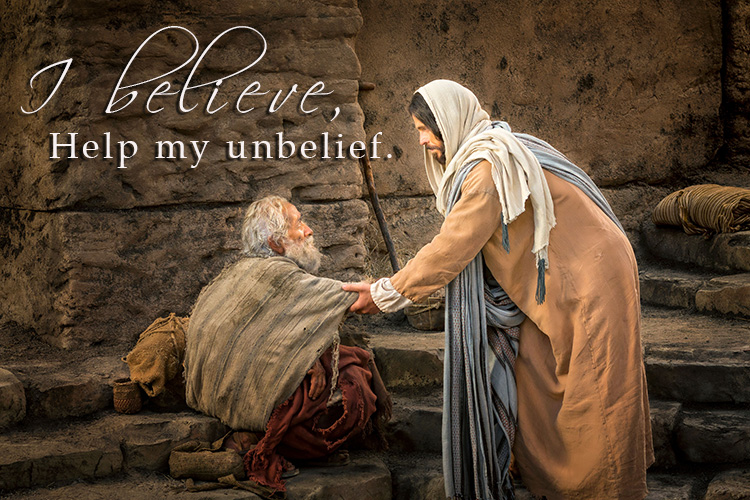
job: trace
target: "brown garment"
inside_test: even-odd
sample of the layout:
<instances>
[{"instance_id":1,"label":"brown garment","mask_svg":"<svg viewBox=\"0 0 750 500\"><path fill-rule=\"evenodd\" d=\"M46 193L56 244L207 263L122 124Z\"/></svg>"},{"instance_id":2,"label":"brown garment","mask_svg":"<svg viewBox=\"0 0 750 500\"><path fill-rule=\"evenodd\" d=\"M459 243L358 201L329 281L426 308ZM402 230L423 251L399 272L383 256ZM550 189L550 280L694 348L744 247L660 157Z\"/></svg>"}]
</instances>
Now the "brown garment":
<instances>
[{"instance_id":1,"label":"brown garment","mask_svg":"<svg viewBox=\"0 0 750 500\"><path fill-rule=\"evenodd\" d=\"M540 305L535 302L537 271L531 248L533 237L532 209L527 201L525 212L508 226L510 252L502 248L501 208L488 163L483 161L468 175L462 187L462 195L443 224L440 233L391 279L396 290L416 303L449 282L481 251L493 276L528 318L521 325L519 354L515 365L518 394L518 432L513 450L523 482L533 494L549 498L640 499L646 495L646 468L654 461L645 374L641 351L639 286L637 266L629 241L611 220L578 188L544 170L553 199L557 224L550 233L549 266L546 275L546 301Z\"/></svg>"},{"instance_id":2,"label":"brown garment","mask_svg":"<svg viewBox=\"0 0 750 500\"><path fill-rule=\"evenodd\" d=\"M335 451L348 439L357 435L363 431L376 410L376 396L371 388L372 374L368 366L370 354L363 349L341 345L339 349L338 384L342 394L342 405L326 406L331 387L331 350L326 351L320 359L326 372L327 385L319 397L313 400L308 397L312 378L308 374L302 383L288 400L277 407L270 417L264 437L258 443L244 458L248 478L260 484L278 491L286 491L281 476L284 466L284 458L295 459L305 459L318 458L329 455ZM323 423L325 416L329 422Z\"/></svg>"}]
</instances>

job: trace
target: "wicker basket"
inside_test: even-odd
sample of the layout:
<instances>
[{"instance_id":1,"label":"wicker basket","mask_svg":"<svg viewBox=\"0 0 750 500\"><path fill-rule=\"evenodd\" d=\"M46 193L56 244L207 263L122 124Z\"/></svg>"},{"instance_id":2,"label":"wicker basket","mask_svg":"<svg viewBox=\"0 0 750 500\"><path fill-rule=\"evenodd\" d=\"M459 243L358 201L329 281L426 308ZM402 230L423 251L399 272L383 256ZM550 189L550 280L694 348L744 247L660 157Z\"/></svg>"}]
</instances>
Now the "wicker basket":
<instances>
[{"instance_id":1,"label":"wicker basket","mask_svg":"<svg viewBox=\"0 0 750 500\"><path fill-rule=\"evenodd\" d=\"M412 305L406 308L405 314L409 323L412 327L420 330L433 331L439 331L444 329L445 303L444 297L428 297L426 302Z\"/></svg>"},{"instance_id":2,"label":"wicker basket","mask_svg":"<svg viewBox=\"0 0 750 500\"><path fill-rule=\"evenodd\" d=\"M142 407L142 401L141 390L138 384L128 378L116 379L113 389L114 408L117 412L127 414L133 414L139 412Z\"/></svg>"}]
</instances>

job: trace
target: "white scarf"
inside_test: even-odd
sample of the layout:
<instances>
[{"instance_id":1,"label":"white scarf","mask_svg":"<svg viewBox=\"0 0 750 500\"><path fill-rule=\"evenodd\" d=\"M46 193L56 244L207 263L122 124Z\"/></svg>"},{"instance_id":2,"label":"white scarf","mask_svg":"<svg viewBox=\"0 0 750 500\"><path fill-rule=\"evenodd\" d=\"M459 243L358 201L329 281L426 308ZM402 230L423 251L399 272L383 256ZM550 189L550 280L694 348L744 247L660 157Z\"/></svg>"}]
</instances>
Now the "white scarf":
<instances>
[{"instance_id":1,"label":"white scarf","mask_svg":"<svg viewBox=\"0 0 750 500\"><path fill-rule=\"evenodd\" d=\"M425 165L429 181L436 196L436 208L445 216L450 191L457 171L472 160L486 160L492 165L492 177L500 199L504 224L508 225L524 211L526 199L530 199L534 217L534 238L532 250L538 267L541 261L545 269L549 267L548 254L549 234L555 223L553 202L539 161L512 133L499 128L490 128L491 121L472 92L459 84L449 80L436 80L416 90L423 96L434 116L444 141L446 165L441 165L425 147Z\"/></svg>"}]
</instances>

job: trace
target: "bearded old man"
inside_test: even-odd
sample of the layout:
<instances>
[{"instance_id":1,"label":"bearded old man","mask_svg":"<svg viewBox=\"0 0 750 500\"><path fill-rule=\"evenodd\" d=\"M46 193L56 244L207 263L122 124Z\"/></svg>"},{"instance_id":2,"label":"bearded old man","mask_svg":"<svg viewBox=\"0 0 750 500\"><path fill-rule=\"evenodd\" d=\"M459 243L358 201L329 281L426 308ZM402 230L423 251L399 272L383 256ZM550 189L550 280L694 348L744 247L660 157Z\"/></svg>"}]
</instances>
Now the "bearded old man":
<instances>
[{"instance_id":1,"label":"bearded old man","mask_svg":"<svg viewBox=\"0 0 750 500\"><path fill-rule=\"evenodd\" d=\"M641 499L646 495L646 470L653 460L647 389L641 349L638 269L631 246L610 206L588 176L550 145L532 136L512 133L505 122L492 122L472 92L453 81L437 80L417 90L409 108L425 154L426 172L445 220L438 234L399 273L371 284L347 284L344 289L361 292L351 310L364 313L391 312L423 299L446 285L446 341L443 425L443 466L447 498L512 498L513 485L509 473L511 450L523 483L535 495L548 498Z\"/></svg>"},{"instance_id":2,"label":"bearded old man","mask_svg":"<svg viewBox=\"0 0 750 500\"><path fill-rule=\"evenodd\" d=\"M391 410L390 399L368 350L339 344L338 328L347 309L356 300L356 294L343 291L341 282L314 276L320 262L320 254L314 245L313 232L301 219L299 211L289 202L276 195L255 202L248 208L242 230L245 257L227 268L202 291L194 307L186 340L185 373L187 402L192 408L218 418L234 430L259 432L263 437L244 457L248 478L275 491L286 491L281 477L297 470L286 459L347 458L344 454L333 454L347 440L370 428L374 412L387 419Z\"/></svg>"}]
</instances>

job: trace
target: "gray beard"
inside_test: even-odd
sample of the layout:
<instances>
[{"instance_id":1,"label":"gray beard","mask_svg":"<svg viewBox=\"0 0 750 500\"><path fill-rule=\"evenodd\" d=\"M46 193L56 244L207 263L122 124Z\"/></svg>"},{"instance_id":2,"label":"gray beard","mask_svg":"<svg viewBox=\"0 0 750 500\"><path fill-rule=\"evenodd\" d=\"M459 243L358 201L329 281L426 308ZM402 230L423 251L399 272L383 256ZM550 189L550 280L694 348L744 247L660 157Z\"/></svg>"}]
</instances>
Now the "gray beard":
<instances>
[{"instance_id":1,"label":"gray beard","mask_svg":"<svg viewBox=\"0 0 750 500\"><path fill-rule=\"evenodd\" d=\"M315 247L314 238L310 236L300 243L295 243L285 239L283 241L285 252L284 256L296 263L302 269L311 274L315 274L319 268L322 255L320 251Z\"/></svg>"}]
</instances>

